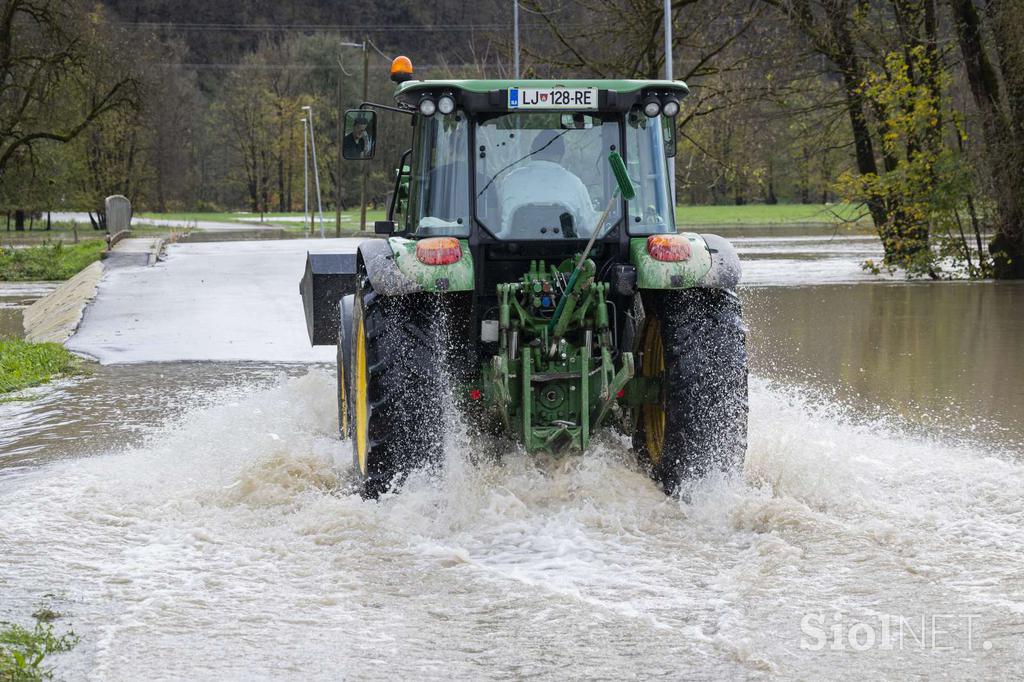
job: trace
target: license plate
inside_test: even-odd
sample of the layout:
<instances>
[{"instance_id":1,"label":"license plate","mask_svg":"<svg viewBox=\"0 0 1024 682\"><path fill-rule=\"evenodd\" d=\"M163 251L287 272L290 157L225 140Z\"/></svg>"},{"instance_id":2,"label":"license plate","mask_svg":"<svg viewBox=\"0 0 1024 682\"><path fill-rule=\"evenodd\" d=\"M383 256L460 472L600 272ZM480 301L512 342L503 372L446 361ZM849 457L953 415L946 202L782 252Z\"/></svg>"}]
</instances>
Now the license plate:
<instances>
[{"instance_id":1,"label":"license plate","mask_svg":"<svg viewBox=\"0 0 1024 682\"><path fill-rule=\"evenodd\" d=\"M508 93L508 109L566 109L577 110L598 108L598 88L509 88Z\"/></svg>"}]
</instances>

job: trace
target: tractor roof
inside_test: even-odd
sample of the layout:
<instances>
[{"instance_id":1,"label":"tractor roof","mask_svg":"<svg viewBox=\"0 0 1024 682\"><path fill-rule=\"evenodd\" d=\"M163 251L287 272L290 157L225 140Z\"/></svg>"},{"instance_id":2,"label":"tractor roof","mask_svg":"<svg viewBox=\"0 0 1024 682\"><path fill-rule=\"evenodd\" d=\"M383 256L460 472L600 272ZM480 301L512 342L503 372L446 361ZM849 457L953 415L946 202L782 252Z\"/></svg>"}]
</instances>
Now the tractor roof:
<instances>
[{"instance_id":1,"label":"tractor roof","mask_svg":"<svg viewBox=\"0 0 1024 682\"><path fill-rule=\"evenodd\" d=\"M678 92L681 97L689 93L689 87L682 81L619 79L570 79L560 80L552 79L540 80L523 79L515 80L481 79L469 79L467 80L410 80L397 85L396 96L406 92L421 90L454 89L475 93L487 93L515 87L524 88L553 88L557 87L576 88L597 88L618 93L635 93L644 89L663 91L670 90Z\"/></svg>"},{"instance_id":2,"label":"tractor roof","mask_svg":"<svg viewBox=\"0 0 1024 682\"><path fill-rule=\"evenodd\" d=\"M682 99L690 92L688 86L682 81L614 79L591 79L539 80L523 79L507 80L471 79L467 80L409 80L398 84L394 98L402 105L414 108L421 97L430 95L435 97L446 92L457 98L461 106L469 110L490 111L504 109L510 105L509 91L513 90L598 89L596 108L602 110L627 111L645 97L652 95Z\"/></svg>"}]
</instances>

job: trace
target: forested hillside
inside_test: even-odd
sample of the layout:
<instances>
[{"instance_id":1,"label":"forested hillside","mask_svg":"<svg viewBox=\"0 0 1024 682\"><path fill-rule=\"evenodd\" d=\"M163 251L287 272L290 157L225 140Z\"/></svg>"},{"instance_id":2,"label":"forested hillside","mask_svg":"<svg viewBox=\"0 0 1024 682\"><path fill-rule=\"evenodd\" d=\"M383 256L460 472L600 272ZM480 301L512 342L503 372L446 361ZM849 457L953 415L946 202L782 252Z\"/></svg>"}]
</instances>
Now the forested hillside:
<instances>
[{"instance_id":1,"label":"forested hillside","mask_svg":"<svg viewBox=\"0 0 1024 682\"><path fill-rule=\"evenodd\" d=\"M407 53L421 75L509 76L511 60L511 3L466 1L337 3L324 0L209 2L194 0L111 0L96 6L83 0L1 0L8 33L0 111L4 140L0 150L0 201L8 211L98 207L109 193L126 193L139 208L154 210L302 210L303 106L312 106L326 208L354 205L360 193L351 168L337 164L337 111L359 103L364 39L369 66L368 90L373 99L389 101L388 58ZM679 200L688 204L856 201L875 223L887 251L884 265L940 277L939 260L970 276L1024 276L1024 53L1017 37L1024 22L1024 0L871 0L677 0L673 5L675 75L692 85L693 94L679 119L680 151L676 163ZM655 0L522 0L522 64L525 76L660 77L664 67L662 2ZM369 200L385 202L395 159L408 143L408 129L385 117L379 154L370 165ZM992 255L983 244L994 235Z\"/></svg>"}]
</instances>

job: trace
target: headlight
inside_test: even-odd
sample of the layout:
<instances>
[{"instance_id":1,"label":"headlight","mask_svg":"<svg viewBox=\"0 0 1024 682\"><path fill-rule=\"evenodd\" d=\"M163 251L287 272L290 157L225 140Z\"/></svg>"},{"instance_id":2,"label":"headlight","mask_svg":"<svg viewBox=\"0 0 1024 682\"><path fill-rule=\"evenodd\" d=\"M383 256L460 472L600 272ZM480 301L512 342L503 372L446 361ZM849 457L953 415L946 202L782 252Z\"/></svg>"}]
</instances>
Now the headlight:
<instances>
[{"instance_id":1,"label":"headlight","mask_svg":"<svg viewBox=\"0 0 1024 682\"><path fill-rule=\"evenodd\" d=\"M434 100L428 97L425 97L420 100L418 108L419 108L419 113L424 116L431 116L435 113L437 108Z\"/></svg>"},{"instance_id":2,"label":"headlight","mask_svg":"<svg viewBox=\"0 0 1024 682\"><path fill-rule=\"evenodd\" d=\"M662 112L665 116L674 117L679 113L680 108L679 101L673 98L669 98L664 103L662 107Z\"/></svg>"},{"instance_id":3,"label":"headlight","mask_svg":"<svg viewBox=\"0 0 1024 682\"><path fill-rule=\"evenodd\" d=\"M651 95L643 100L643 112L647 117L652 118L658 116L661 111L661 106L660 102L656 96Z\"/></svg>"},{"instance_id":4,"label":"headlight","mask_svg":"<svg viewBox=\"0 0 1024 682\"><path fill-rule=\"evenodd\" d=\"M455 101L450 95L442 95L437 101L437 110L443 115L451 114L455 109Z\"/></svg>"}]
</instances>

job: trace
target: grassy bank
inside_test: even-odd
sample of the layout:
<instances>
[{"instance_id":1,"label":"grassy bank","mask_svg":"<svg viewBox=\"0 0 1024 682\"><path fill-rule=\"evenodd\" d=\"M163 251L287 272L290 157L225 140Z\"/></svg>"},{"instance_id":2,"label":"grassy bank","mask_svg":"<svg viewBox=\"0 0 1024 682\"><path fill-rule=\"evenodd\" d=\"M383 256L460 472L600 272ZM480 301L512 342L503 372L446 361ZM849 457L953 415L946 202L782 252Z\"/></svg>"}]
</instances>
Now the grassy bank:
<instances>
[{"instance_id":1,"label":"grassy bank","mask_svg":"<svg viewBox=\"0 0 1024 682\"><path fill-rule=\"evenodd\" d=\"M99 258L106 245L103 240L90 240L74 244L55 242L22 248L0 248L0 281L18 281L63 280L70 278Z\"/></svg>"},{"instance_id":2,"label":"grassy bank","mask_svg":"<svg viewBox=\"0 0 1024 682\"><path fill-rule=\"evenodd\" d=\"M773 205L752 204L741 206L722 205L718 206L679 206L676 210L677 224L683 227L687 224L706 225L755 225L759 226L778 225L829 224L868 218L860 216L863 212L858 206L847 204L777 204Z\"/></svg>"},{"instance_id":3,"label":"grassy bank","mask_svg":"<svg viewBox=\"0 0 1024 682\"><path fill-rule=\"evenodd\" d=\"M15 339L0 339L0 394L2 394L45 383L57 377L71 374L78 370L79 361L60 344L52 343L43 343L37 344Z\"/></svg>"},{"instance_id":4,"label":"grassy bank","mask_svg":"<svg viewBox=\"0 0 1024 682\"><path fill-rule=\"evenodd\" d=\"M78 642L78 638L73 632L58 636L54 634L53 627L42 618L37 618L35 627L31 630L14 624L0 622L0 680L34 681L52 679L52 671L44 665L46 657L51 654L71 650Z\"/></svg>"},{"instance_id":5,"label":"grassy bank","mask_svg":"<svg viewBox=\"0 0 1024 682\"><path fill-rule=\"evenodd\" d=\"M50 230L39 229L21 232L0 230L0 246L21 245L37 245L59 241L69 245L74 243L74 233L71 223L54 221ZM180 228L157 226L139 224L133 226L132 236L170 235L174 231L181 232ZM78 223L77 228L77 235L80 243L100 239L105 239L106 233Z\"/></svg>"},{"instance_id":6,"label":"grassy bank","mask_svg":"<svg viewBox=\"0 0 1024 682\"><path fill-rule=\"evenodd\" d=\"M165 220L185 223L202 222L211 222L237 224L240 228L247 226L271 225L301 230L303 226L303 212L257 214L245 212L175 212L161 213L145 212L136 214L133 218L133 225L143 224L148 220ZM346 210L341 213L343 229L351 229L359 224L360 212L358 208L353 210ZM331 232L335 226L335 214L333 210L325 210L323 216L325 231ZM382 209L368 209L367 222L372 225L373 220L383 220L387 212ZM315 230L319 230L319 218L315 214L313 222Z\"/></svg>"},{"instance_id":7,"label":"grassy bank","mask_svg":"<svg viewBox=\"0 0 1024 682\"><path fill-rule=\"evenodd\" d=\"M720 225L777 225L826 224L859 219L862 212L858 207L847 204L778 204L774 205L751 204L742 206L729 205L707 206L680 205L676 210L677 221L681 224ZM260 214L240 212L224 212L216 213L181 212L177 213L146 213L136 214L135 220L143 222L148 219L171 220L185 222L210 222L259 225ZM263 215L263 224L301 230L303 213L268 213ZM342 230L350 230L359 224L359 213L358 209L342 211ZM326 231L330 233L334 230L335 216L334 211L324 211L324 223ZM367 215L368 224L385 218L386 210L368 210ZM319 222L315 220L315 229L319 230Z\"/></svg>"}]
</instances>

